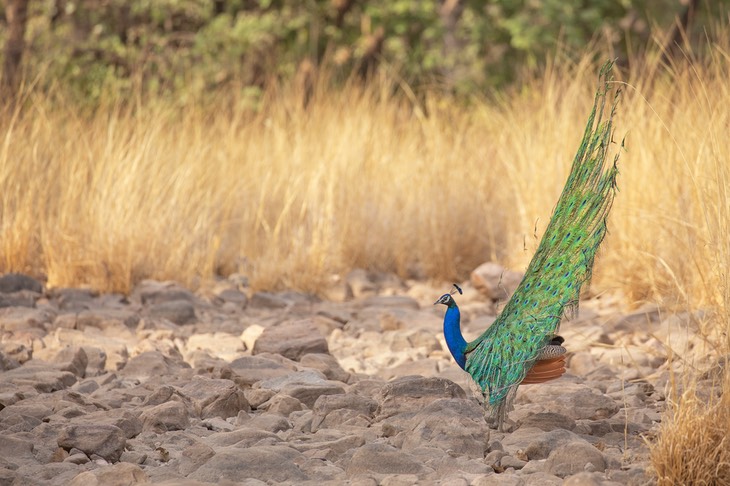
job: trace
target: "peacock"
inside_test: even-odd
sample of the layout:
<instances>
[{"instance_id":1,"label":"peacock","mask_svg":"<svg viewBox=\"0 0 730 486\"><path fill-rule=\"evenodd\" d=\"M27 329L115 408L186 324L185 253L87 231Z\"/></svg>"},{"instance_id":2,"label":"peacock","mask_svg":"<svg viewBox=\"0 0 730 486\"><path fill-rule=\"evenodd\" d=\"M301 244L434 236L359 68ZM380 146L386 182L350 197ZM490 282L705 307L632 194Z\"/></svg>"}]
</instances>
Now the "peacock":
<instances>
[{"instance_id":1,"label":"peacock","mask_svg":"<svg viewBox=\"0 0 730 486\"><path fill-rule=\"evenodd\" d=\"M484 395L484 404L491 424L501 430L519 385L540 383L560 377L565 371L565 350L562 337L556 335L563 315L576 313L581 287L590 280L596 253L607 231L607 218L613 202L616 188L618 153L614 158L612 167L604 168L613 133L613 118L621 89L616 90L607 121L604 117L613 64L610 60L602 67L599 77L599 85L585 131L566 183L546 230L521 282L494 323L474 341L467 342L460 331L460 311L452 295L462 290L457 286L434 303L447 306L443 326L448 349L459 366L470 374Z\"/></svg>"}]
</instances>

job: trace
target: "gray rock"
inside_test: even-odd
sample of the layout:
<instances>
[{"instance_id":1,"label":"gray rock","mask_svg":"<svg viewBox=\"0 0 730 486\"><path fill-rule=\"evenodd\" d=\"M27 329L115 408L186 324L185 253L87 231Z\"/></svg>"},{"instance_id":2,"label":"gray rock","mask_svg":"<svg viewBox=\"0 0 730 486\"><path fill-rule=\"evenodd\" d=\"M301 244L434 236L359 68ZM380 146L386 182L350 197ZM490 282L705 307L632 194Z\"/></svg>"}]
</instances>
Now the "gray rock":
<instances>
[{"instance_id":1,"label":"gray rock","mask_svg":"<svg viewBox=\"0 0 730 486\"><path fill-rule=\"evenodd\" d=\"M104 410L85 414L72 419L72 424L103 425L110 425L115 426L121 429L128 440L135 437L142 431L143 427L142 422L138 416L138 414L126 409L118 409Z\"/></svg>"},{"instance_id":2,"label":"gray rock","mask_svg":"<svg viewBox=\"0 0 730 486\"><path fill-rule=\"evenodd\" d=\"M369 420L373 418L374 412L376 411L378 404L375 400L353 394L337 394L333 395L323 395L318 398L312 407L313 413L311 429L313 433L320 428L334 428L355 418L360 417L365 417Z\"/></svg>"},{"instance_id":3,"label":"gray rock","mask_svg":"<svg viewBox=\"0 0 730 486\"><path fill-rule=\"evenodd\" d=\"M288 417L291 413L303 410L303 404L298 400L285 394L277 394L270 399L263 408L271 413L275 413L284 417Z\"/></svg>"},{"instance_id":4,"label":"gray rock","mask_svg":"<svg viewBox=\"0 0 730 486\"><path fill-rule=\"evenodd\" d=\"M47 399L40 398L32 399L23 400L7 406L0 410L0 421L14 415L20 415L37 419L42 421L54 413L53 410L52 405Z\"/></svg>"},{"instance_id":5,"label":"gray rock","mask_svg":"<svg viewBox=\"0 0 730 486\"><path fill-rule=\"evenodd\" d=\"M239 290L235 288L226 288L214 294L218 298L225 302L235 304L237 307L242 309L246 307L248 303L248 297L244 293Z\"/></svg>"},{"instance_id":6,"label":"gray rock","mask_svg":"<svg viewBox=\"0 0 730 486\"><path fill-rule=\"evenodd\" d=\"M14 484L31 485L65 486L71 483L72 479L81 471L83 470L83 466L79 466L75 464L62 462L54 463L31 465L22 467L17 470L19 481Z\"/></svg>"},{"instance_id":7,"label":"gray rock","mask_svg":"<svg viewBox=\"0 0 730 486\"><path fill-rule=\"evenodd\" d=\"M140 417L143 424L143 430L159 433L175 430L184 430L189 424L189 416L185 405L179 402L174 401L160 404L149 409L142 413Z\"/></svg>"},{"instance_id":8,"label":"gray rock","mask_svg":"<svg viewBox=\"0 0 730 486\"><path fill-rule=\"evenodd\" d=\"M0 350L0 372L6 371L20 367L20 363Z\"/></svg>"},{"instance_id":9,"label":"gray rock","mask_svg":"<svg viewBox=\"0 0 730 486\"><path fill-rule=\"evenodd\" d=\"M125 308L94 308L81 311L75 315L75 329L85 330L89 327L93 327L104 330L118 326L134 329L140 322L140 314L134 310ZM56 325L59 322L57 318Z\"/></svg>"},{"instance_id":10,"label":"gray rock","mask_svg":"<svg viewBox=\"0 0 730 486\"><path fill-rule=\"evenodd\" d=\"M221 417L225 418L237 416L240 410L250 411L250 406L243 392L233 381L224 379L212 379L199 376L195 376L190 382L180 389L182 394L191 398L196 410L201 418Z\"/></svg>"},{"instance_id":11,"label":"gray rock","mask_svg":"<svg viewBox=\"0 0 730 486\"><path fill-rule=\"evenodd\" d=\"M545 383L537 387L527 387L520 396L531 403L539 404L546 411L564 415L575 420L585 419L596 420L610 417L618 412L619 407L615 401L606 395L599 393L585 385L574 383L567 383L561 380L561 382Z\"/></svg>"},{"instance_id":12,"label":"gray rock","mask_svg":"<svg viewBox=\"0 0 730 486\"><path fill-rule=\"evenodd\" d=\"M374 397L379 403L377 418L381 420L396 414L407 412L418 412L431 402L441 398L467 398L462 388L449 380L434 377L428 378L417 376L408 376L391 381L383 386Z\"/></svg>"},{"instance_id":13,"label":"gray rock","mask_svg":"<svg viewBox=\"0 0 730 486\"><path fill-rule=\"evenodd\" d=\"M248 388L244 390L244 394L252 409L266 408L265 404L276 395L276 391L271 389L257 388L254 389Z\"/></svg>"},{"instance_id":14,"label":"gray rock","mask_svg":"<svg viewBox=\"0 0 730 486\"><path fill-rule=\"evenodd\" d=\"M188 300L173 300L156 303L150 306L148 310L149 315L154 318L163 318L179 325L183 325L195 322L197 319L194 305Z\"/></svg>"},{"instance_id":15,"label":"gray rock","mask_svg":"<svg viewBox=\"0 0 730 486\"><path fill-rule=\"evenodd\" d=\"M138 466L133 464L121 462L110 466L80 473L71 481L69 486L126 486L141 483L147 483L149 478L145 472Z\"/></svg>"},{"instance_id":16,"label":"gray rock","mask_svg":"<svg viewBox=\"0 0 730 486\"><path fill-rule=\"evenodd\" d=\"M195 296L188 290L172 282L158 282L150 280L142 281L132 292L132 298L140 302L145 305L150 305L173 301L184 300L190 302L195 302Z\"/></svg>"},{"instance_id":17,"label":"gray rock","mask_svg":"<svg viewBox=\"0 0 730 486\"><path fill-rule=\"evenodd\" d=\"M314 451L318 451L327 459L333 461L338 460L341 456L349 451L362 447L366 442L362 436L358 435L347 435L331 439L319 440L318 434L312 437L313 440L305 440L298 442L292 442L290 446L302 452Z\"/></svg>"},{"instance_id":18,"label":"gray rock","mask_svg":"<svg viewBox=\"0 0 730 486\"><path fill-rule=\"evenodd\" d=\"M389 445L378 443L366 444L356 450L345 469L348 476L352 477L375 473L380 474L423 474L425 470L421 463L412 456Z\"/></svg>"},{"instance_id":19,"label":"gray rock","mask_svg":"<svg viewBox=\"0 0 730 486\"><path fill-rule=\"evenodd\" d=\"M118 427L111 425L97 425L75 424L63 428L57 440L58 446L68 450L75 448L80 450L89 456L95 454L105 459L110 462L114 462L118 461L126 445L126 438L124 432Z\"/></svg>"},{"instance_id":20,"label":"gray rock","mask_svg":"<svg viewBox=\"0 0 730 486\"><path fill-rule=\"evenodd\" d=\"M37 302L41 297L41 293L28 290L21 290L10 293L4 293L0 292L0 307L35 307Z\"/></svg>"},{"instance_id":21,"label":"gray rock","mask_svg":"<svg viewBox=\"0 0 730 486\"><path fill-rule=\"evenodd\" d=\"M562 486L565 484L561 478L544 472L538 472L530 474L526 474L525 470L523 467L522 472L524 475L525 486Z\"/></svg>"},{"instance_id":22,"label":"gray rock","mask_svg":"<svg viewBox=\"0 0 730 486\"><path fill-rule=\"evenodd\" d=\"M305 370L307 371L291 372L288 374L262 381L257 384L257 388L268 389L278 392L282 390L287 386L294 385L320 385L328 383L327 379L321 372L313 370Z\"/></svg>"},{"instance_id":23,"label":"gray rock","mask_svg":"<svg viewBox=\"0 0 730 486\"><path fill-rule=\"evenodd\" d=\"M545 466L546 472L550 473L562 478L585 471L588 464L592 464L592 471L605 471L606 467L606 462L603 454L590 444L585 441L574 441L560 446L551 452L547 459Z\"/></svg>"},{"instance_id":24,"label":"gray rock","mask_svg":"<svg viewBox=\"0 0 730 486\"><path fill-rule=\"evenodd\" d=\"M5 372L0 375L0 383L14 384L20 386L30 386L40 393L49 393L67 388L76 383L77 379L73 373L58 370L51 364L33 360L26 362L23 366Z\"/></svg>"},{"instance_id":25,"label":"gray rock","mask_svg":"<svg viewBox=\"0 0 730 486\"><path fill-rule=\"evenodd\" d=\"M258 309L285 309L290 303L289 301L280 295L267 292L256 292L251 297L249 303L250 307Z\"/></svg>"},{"instance_id":26,"label":"gray rock","mask_svg":"<svg viewBox=\"0 0 730 486\"><path fill-rule=\"evenodd\" d=\"M230 363L229 367L232 374L230 378L238 384L242 386L250 386L260 381L276 378L292 374L296 369L264 356L245 356L236 359Z\"/></svg>"},{"instance_id":27,"label":"gray rock","mask_svg":"<svg viewBox=\"0 0 730 486\"><path fill-rule=\"evenodd\" d=\"M246 448L261 445L282 442L282 439L275 434L265 430L254 428L243 428L227 432L222 432L214 433L202 440L215 449L223 447L233 446L239 448Z\"/></svg>"},{"instance_id":28,"label":"gray rock","mask_svg":"<svg viewBox=\"0 0 730 486\"><path fill-rule=\"evenodd\" d=\"M33 453L34 447L32 442L22 439L4 435L0 441L0 456L13 470L23 465L34 464L39 464Z\"/></svg>"},{"instance_id":29,"label":"gray rock","mask_svg":"<svg viewBox=\"0 0 730 486\"><path fill-rule=\"evenodd\" d=\"M99 294L91 289L75 288L54 288L49 292L52 299L56 302L59 309L65 311L77 313L95 306L94 298Z\"/></svg>"},{"instance_id":30,"label":"gray rock","mask_svg":"<svg viewBox=\"0 0 730 486\"><path fill-rule=\"evenodd\" d=\"M450 398L436 400L427 405L410 420L411 428L406 432L402 447L404 451L414 450L420 447L436 447L445 451L452 451L466 457L480 459L484 457L489 439L490 433L484 419L483 411L478 404L471 400Z\"/></svg>"},{"instance_id":31,"label":"gray rock","mask_svg":"<svg viewBox=\"0 0 730 486\"><path fill-rule=\"evenodd\" d=\"M43 309L24 307L4 307L0 309L0 330L15 332L22 332L34 328L44 330L44 326L51 323L56 316L47 310Z\"/></svg>"},{"instance_id":32,"label":"gray rock","mask_svg":"<svg viewBox=\"0 0 730 486\"><path fill-rule=\"evenodd\" d=\"M251 429L258 429L274 433L291 429L292 425L290 421L280 415L271 413L266 413L262 414L257 414L250 417L249 420L243 422L244 426Z\"/></svg>"},{"instance_id":33,"label":"gray rock","mask_svg":"<svg viewBox=\"0 0 730 486\"><path fill-rule=\"evenodd\" d=\"M547 458L551 452L560 446L571 442L584 440L574 433L563 429L557 429L546 432L534 427L522 427L510 434L509 434L502 440L501 444L506 451L513 455L519 456L523 454L531 460L537 460Z\"/></svg>"},{"instance_id":34,"label":"gray rock","mask_svg":"<svg viewBox=\"0 0 730 486\"><path fill-rule=\"evenodd\" d=\"M500 462L500 466L506 469L511 467L516 470L521 469L527 464L527 462L509 455L508 455L501 458Z\"/></svg>"},{"instance_id":35,"label":"gray rock","mask_svg":"<svg viewBox=\"0 0 730 486\"><path fill-rule=\"evenodd\" d=\"M472 284L478 291L491 300L496 301L507 300L514 292L518 286L524 274L506 269L500 265L492 262L488 262L481 265L472 271L470 279Z\"/></svg>"},{"instance_id":36,"label":"gray rock","mask_svg":"<svg viewBox=\"0 0 730 486\"><path fill-rule=\"evenodd\" d=\"M57 348L45 348L34 354L34 358L40 359L58 365L57 368L63 371L68 371L80 378L84 378L86 374L86 370L89 360L85 351L82 347L74 346L65 346L59 349Z\"/></svg>"},{"instance_id":37,"label":"gray rock","mask_svg":"<svg viewBox=\"0 0 730 486\"><path fill-rule=\"evenodd\" d=\"M261 446L261 447L226 449L220 450L204 464L187 477L191 479L215 483L227 480L238 482L248 478L252 478L267 482L302 481L309 479L295 463L301 457L300 453L288 447L276 446Z\"/></svg>"},{"instance_id":38,"label":"gray rock","mask_svg":"<svg viewBox=\"0 0 730 486\"><path fill-rule=\"evenodd\" d=\"M188 476L215 455L215 450L209 446L200 442L198 442L189 446L183 450L180 460L179 471L183 476Z\"/></svg>"},{"instance_id":39,"label":"gray rock","mask_svg":"<svg viewBox=\"0 0 730 486\"><path fill-rule=\"evenodd\" d=\"M42 420L29 416L17 413L8 415L0 418L0 431L3 431L3 434L10 434L22 432L30 432L38 426L42 424Z\"/></svg>"},{"instance_id":40,"label":"gray rock","mask_svg":"<svg viewBox=\"0 0 730 486\"><path fill-rule=\"evenodd\" d=\"M317 400L324 395L333 395L344 394L345 390L340 382L328 382L320 384L290 384L285 386L281 389L281 393L293 397L309 408L312 408Z\"/></svg>"},{"instance_id":41,"label":"gray rock","mask_svg":"<svg viewBox=\"0 0 730 486\"><path fill-rule=\"evenodd\" d=\"M185 362L173 359L164 355L158 351L147 351L130 359L126 364L119 372L120 377L129 378L133 378L142 381L146 381L153 377L172 376L180 376L182 370L191 370L191 367Z\"/></svg>"},{"instance_id":42,"label":"gray rock","mask_svg":"<svg viewBox=\"0 0 730 486\"><path fill-rule=\"evenodd\" d=\"M530 415L519 421L519 426L524 427L536 427L544 431L548 431L558 429L573 430L576 426L576 420L561 414L552 412L542 412L540 413Z\"/></svg>"},{"instance_id":43,"label":"gray rock","mask_svg":"<svg viewBox=\"0 0 730 486\"><path fill-rule=\"evenodd\" d=\"M311 319L304 319L296 321L289 321L266 328L255 343L251 354L255 355L266 352L280 355L293 360L299 360L302 356L312 353L329 353L327 342Z\"/></svg>"},{"instance_id":44,"label":"gray rock","mask_svg":"<svg viewBox=\"0 0 730 486\"><path fill-rule=\"evenodd\" d=\"M329 380L340 381L346 384L350 377L350 373L346 372L332 355L321 353L314 354L310 353L301 357L300 364L304 367L315 369L323 373Z\"/></svg>"},{"instance_id":45,"label":"gray rock","mask_svg":"<svg viewBox=\"0 0 730 486\"><path fill-rule=\"evenodd\" d=\"M41 282L27 275L18 273L9 273L4 275L0 276L0 293L12 293L27 290L41 294L43 291L43 286Z\"/></svg>"}]
</instances>

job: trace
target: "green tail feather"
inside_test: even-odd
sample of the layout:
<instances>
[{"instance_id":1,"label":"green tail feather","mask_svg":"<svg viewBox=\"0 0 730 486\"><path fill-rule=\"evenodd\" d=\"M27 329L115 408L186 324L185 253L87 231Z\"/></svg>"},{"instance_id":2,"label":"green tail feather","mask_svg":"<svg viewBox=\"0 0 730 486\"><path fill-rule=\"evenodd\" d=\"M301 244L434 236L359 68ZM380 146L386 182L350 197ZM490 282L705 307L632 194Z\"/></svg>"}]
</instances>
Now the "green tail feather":
<instances>
[{"instance_id":1,"label":"green tail feather","mask_svg":"<svg viewBox=\"0 0 730 486\"><path fill-rule=\"evenodd\" d=\"M557 331L564 312L577 310L581 286L590 279L595 255L606 233L606 220L615 197L618 154L610 168L605 169L605 161L613 133L613 118L620 91L616 91L607 121L603 119L613 63L608 61L600 71L600 83L586 129L565 186L544 235L523 279L497 320L478 338L467 346L466 369L488 397L487 408L500 428L519 384L533 365L541 349L546 346Z\"/></svg>"}]
</instances>

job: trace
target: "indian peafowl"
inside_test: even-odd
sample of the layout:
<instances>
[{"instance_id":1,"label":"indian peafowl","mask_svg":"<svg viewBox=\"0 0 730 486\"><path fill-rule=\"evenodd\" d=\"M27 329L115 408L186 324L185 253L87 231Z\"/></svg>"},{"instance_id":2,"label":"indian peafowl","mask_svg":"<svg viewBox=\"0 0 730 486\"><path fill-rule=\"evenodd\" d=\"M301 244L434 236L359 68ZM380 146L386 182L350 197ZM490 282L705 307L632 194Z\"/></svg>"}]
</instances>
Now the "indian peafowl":
<instances>
[{"instance_id":1,"label":"indian peafowl","mask_svg":"<svg viewBox=\"0 0 730 486\"><path fill-rule=\"evenodd\" d=\"M595 255L606 233L606 221L615 195L618 154L614 159L612 167L604 169L609 144L612 140L614 114L620 91L616 90L608 120L603 120L612 66L610 61L601 68L599 86L583 137L566 183L543 237L518 287L495 322L473 342L467 342L461 334L459 309L451 293L444 294L434 303L447 306L444 321L444 335L449 350L460 367L469 373L482 390L491 422L501 430L519 385L544 382L561 376L565 371L563 339L555 335L565 311L577 311L581 286L590 279Z\"/></svg>"}]
</instances>

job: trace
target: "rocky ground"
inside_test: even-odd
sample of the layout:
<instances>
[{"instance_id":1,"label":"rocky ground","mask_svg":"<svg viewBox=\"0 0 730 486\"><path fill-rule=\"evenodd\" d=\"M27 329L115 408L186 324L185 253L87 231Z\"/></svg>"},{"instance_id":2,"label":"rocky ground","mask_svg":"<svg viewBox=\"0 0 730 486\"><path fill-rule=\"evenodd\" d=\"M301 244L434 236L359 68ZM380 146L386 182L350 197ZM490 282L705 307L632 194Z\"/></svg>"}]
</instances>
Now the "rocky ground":
<instances>
[{"instance_id":1,"label":"rocky ground","mask_svg":"<svg viewBox=\"0 0 730 486\"><path fill-rule=\"evenodd\" d=\"M643 484L652 482L645 439L655 434L664 407L670 368L666 358L674 349L688 348L695 315L666 315L654 308L622 314L616 302L607 296L583 301L579 318L564 323L561 330L571 354L568 373L558 381L521 387L505 434L488 428L467 376L450 360L440 331L444 307L431 304L449 288L356 271L332 286L326 301L298 293L253 293L243 277L230 277L193 293L173 283L145 281L129 295L99 295L83 289L45 289L41 283L23 275L0 276L0 485L124 485L146 482L169 484L312 484L395 485L428 484L459 485ZM474 338L493 321L500 301L520 277L489 265L476 274L459 299L466 338Z\"/></svg>"}]
</instances>

